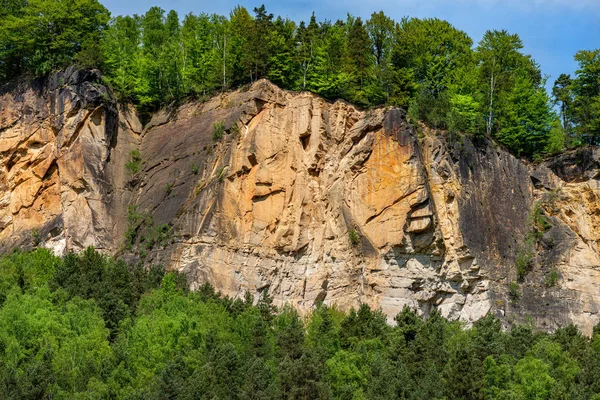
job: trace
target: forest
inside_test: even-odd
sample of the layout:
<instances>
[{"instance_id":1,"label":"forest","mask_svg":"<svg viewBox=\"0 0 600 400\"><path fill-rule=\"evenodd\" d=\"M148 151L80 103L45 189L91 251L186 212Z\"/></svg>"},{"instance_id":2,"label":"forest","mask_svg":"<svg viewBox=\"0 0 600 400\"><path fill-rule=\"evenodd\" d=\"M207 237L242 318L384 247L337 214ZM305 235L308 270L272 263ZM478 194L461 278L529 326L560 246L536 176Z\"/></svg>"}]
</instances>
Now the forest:
<instances>
[{"instance_id":1,"label":"forest","mask_svg":"<svg viewBox=\"0 0 600 400\"><path fill-rule=\"evenodd\" d=\"M0 11L0 85L21 76L43 76L73 63L85 68L100 68L121 101L134 103L143 116L161 107L191 99L199 99L265 78L285 89L311 91L331 100L343 99L364 107L386 105L404 107L413 123L420 121L430 127L468 135L493 138L519 157L537 159L575 147L600 143L600 50L583 50L574 55L579 67L574 76L563 74L556 79L550 94L546 91L547 78L535 60L523 51L524 46L518 35L502 30L490 30L476 43L465 33L443 20L410 18L394 21L382 12L373 13L366 21L349 13L344 21L317 20L314 13L308 22L276 17L261 6L250 11L238 5L228 16L189 13L182 18L175 12L153 7L142 15L112 17L107 9L96 0L5 0Z\"/></svg>"},{"instance_id":2,"label":"forest","mask_svg":"<svg viewBox=\"0 0 600 400\"><path fill-rule=\"evenodd\" d=\"M254 299L249 293L242 299L225 298L206 284L195 292L187 292L184 278L176 273L130 265L89 248L78 255L70 253L61 258L44 249L7 254L0 258L0 399L406 399L600 399L600 325L588 339L571 324L550 334L537 331L530 325L513 325L503 330L499 320L491 315L468 327L459 322L449 322L434 310L425 319L406 306L389 325L384 314L365 305L345 313L333 307L321 304L304 317L288 305L276 308L266 292Z\"/></svg>"}]
</instances>

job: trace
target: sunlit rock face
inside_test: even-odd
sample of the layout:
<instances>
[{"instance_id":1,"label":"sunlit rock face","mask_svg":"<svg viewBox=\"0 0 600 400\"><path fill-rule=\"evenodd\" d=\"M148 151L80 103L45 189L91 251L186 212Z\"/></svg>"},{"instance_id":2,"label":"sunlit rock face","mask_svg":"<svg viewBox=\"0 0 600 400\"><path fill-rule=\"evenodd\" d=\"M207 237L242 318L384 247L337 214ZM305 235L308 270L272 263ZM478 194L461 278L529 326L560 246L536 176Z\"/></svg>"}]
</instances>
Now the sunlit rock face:
<instances>
[{"instance_id":1,"label":"sunlit rock face","mask_svg":"<svg viewBox=\"0 0 600 400\"><path fill-rule=\"evenodd\" d=\"M381 308L391 319L407 304L425 315L438 308L444 316L470 323L492 312L508 324L532 320L546 330L572 321L588 332L598 320L600 211L598 150L586 149L531 166L483 138L474 143L468 139L409 125L402 110L391 108L363 110L341 101L329 102L313 94L284 91L264 80L243 89L155 113L144 128L132 107L117 103L97 72L69 69L45 81L23 82L1 89L0 98L0 249L41 245L59 253L91 246L132 260L158 264L185 273L193 289L208 281L229 297L268 291L278 304L290 303L307 313L319 301L346 309L364 303ZM519 285L518 299L507 288L517 277L517 262L526 252L530 271ZM132 151L139 151L139 169L125 167L134 158ZM545 222L540 230L536 215L542 215Z\"/></svg>"},{"instance_id":2,"label":"sunlit rock face","mask_svg":"<svg viewBox=\"0 0 600 400\"><path fill-rule=\"evenodd\" d=\"M124 210L116 203L128 202L122 197L125 158L123 147L137 146L136 137L141 131L141 127L132 108L118 109L106 87L101 84L101 77L97 71L81 71L70 69L53 76L45 81L21 82L3 88L0 95L0 248L4 249L33 241L62 253L66 250L78 250L91 245L110 251L116 247L115 225L119 225Z\"/></svg>"}]
</instances>

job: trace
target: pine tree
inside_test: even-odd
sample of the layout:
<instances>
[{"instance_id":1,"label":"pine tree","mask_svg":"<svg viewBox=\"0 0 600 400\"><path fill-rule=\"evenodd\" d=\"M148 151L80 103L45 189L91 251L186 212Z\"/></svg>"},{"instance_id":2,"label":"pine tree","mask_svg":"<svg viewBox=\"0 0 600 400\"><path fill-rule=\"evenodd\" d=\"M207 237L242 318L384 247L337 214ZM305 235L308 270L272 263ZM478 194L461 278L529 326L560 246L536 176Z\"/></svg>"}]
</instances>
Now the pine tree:
<instances>
[{"instance_id":1,"label":"pine tree","mask_svg":"<svg viewBox=\"0 0 600 400\"><path fill-rule=\"evenodd\" d=\"M325 97L333 99L344 97L347 85L350 79L350 75L344 70L344 65L346 54L346 35L344 23L337 23L333 25L324 22L321 26L322 36L316 43L314 50L313 65L307 75L308 89Z\"/></svg>"},{"instance_id":2,"label":"pine tree","mask_svg":"<svg viewBox=\"0 0 600 400\"><path fill-rule=\"evenodd\" d=\"M552 91L552 96L553 94L555 104L559 104L560 110L560 114L562 121L562 125L565 132L569 133L572 124L571 107L573 102L572 83L570 75L566 74L561 74L554 84Z\"/></svg>"},{"instance_id":3,"label":"pine tree","mask_svg":"<svg viewBox=\"0 0 600 400\"><path fill-rule=\"evenodd\" d=\"M254 61L252 53L249 49L252 44L252 38L254 22L247 10L243 7L237 5L230 14L229 25L228 45L231 48L227 54L228 61L225 63L232 65L232 80L231 84L234 86L252 81L254 76Z\"/></svg>"},{"instance_id":4,"label":"pine tree","mask_svg":"<svg viewBox=\"0 0 600 400\"><path fill-rule=\"evenodd\" d=\"M296 41L298 44L297 55L302 75L298 86L302 89L307 88L307 77L314 65L315 52L318 44L317 42L319 38L319 29L314 12L307 27L303 21L301 22L298 28L296 36Z\"/></svg>"},{"instance_id":5,"label":"pine tree","mask_svg":"<svg viewBox=\"0 0 600 400\"><path fill-rule=\"evenodd\" d=\"M371 45L369 37L361 18L359 17L355 19L351 19L348 23L347 52L347 72L350 76L350 82L348 95L352 101L361 104L368 104L368 99L365 90L369 83L373 62L371 52Z\"/></svg>"},{"instance_id":6,"label":"pine tree","mask_svg":"<svg viewBox=\"0 0 600 400\"><path fill-rule=\"evenodd\" d=\"M369 94L370 101L376 104L388 102L392 89L391 49L392 50L394 27L394 22L381 11L373 14L366 24L366 28L370 38L372 47L372 52L375 59L375 78Z\"/></svg>"},{"instance_id":7,"label":"pine tree","mask_svg":"<svg viewBox=\"0 0 600 400\"><path fill-rule=\"evenodd\" d=\"M274 83L284 88L292 89L298 78L299 67L296 62L295 57L295 52L294 33L296 29L294 22L287 19L285 20L279 17L274 23L269 36L268 47L270 56L269 61L268 78Z\"/></svg>"},{"instance_id":8,"label":"pine tree","mask_svg":"<svg viewBox=\"0 0 600 400\"><path fill-rule=\"evenodd\" d=\"M104 55L104 62L103 69L106 76L120 98L129 101L135 101L137 94L137 90L139 86L140 72L139 66L141 55L140 49L141 37L141 19L137 16L118 16L110 22L109 26L105 33L101 44Z\"/></svg>"},{"instance_id":9,"label":"pine tree","mask_svg":"<svg viewBox=\"0 0 600 400\"><path fill-rule=\"evenodd\" d=\"M264 4L263 6L254 9L255 16L253 22L248 51L252 60L254 70L253 75L254 81L265 76L266 76L270 57L269 51L270 49L268 45L270 36L273 26L272 21L275 15L267 13Z\"/></svg>"},{"instance_id":10,"label":"pine tree","mask_svg":"<svg viewBox=\"0 0 600 400\"><path fill-rule=\"evenodd\" d=\"M576 127L577 136L582 142L590 144L596 144L600 143L600 49L593 51L581 51L576 54L575 59L579 63L579 68L576 72L576 77L572 84L574 96L573 107L573 111Z\"/></svg>"}]
</instances>

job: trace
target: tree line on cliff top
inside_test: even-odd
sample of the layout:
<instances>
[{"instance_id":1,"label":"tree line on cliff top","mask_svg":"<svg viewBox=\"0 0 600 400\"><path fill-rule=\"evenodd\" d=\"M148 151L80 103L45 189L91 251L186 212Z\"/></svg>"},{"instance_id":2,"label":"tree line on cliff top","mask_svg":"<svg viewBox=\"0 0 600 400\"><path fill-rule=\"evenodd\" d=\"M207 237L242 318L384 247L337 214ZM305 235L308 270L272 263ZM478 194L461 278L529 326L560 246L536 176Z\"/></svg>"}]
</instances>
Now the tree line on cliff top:
<instances>
[{"instance_id":1,"label":"tree line on cliff top","mask_svg":"<svg viewBox=\"0 0 600 400\"><path fill-rule=\"evenodd\" d=\"M181 20L176 12L153 7L143 15L109 17L110 13L96 0L5 0L0 11L0 84L24 73L43 75L74 62L84 67L99 67L122 100L134 102L142 112L150 112L164 105L190 97L206 96L265 78L286 89L311 91L329 99L342 98L362 106L393 105L405 108L413 121L421 121L431 127L472 135L486 135L501 143L518 156L533 158L558 153L568 148L600 142L600 50L580 51L574 56L580 67L574 76L562 75L556 80L551 95L545 89L546 79L537 63L523 51L523 44L518 35L502 30L487 31L476 45L466 33L439 19L404 18L396 22L381 12L373 13L367 21L349 14L345 20L319 22L313 14L309 21L300 23L268 13L263 5L252 12L238 5L228 16L189 13Z\"/></svg>"},{"instance_id":2,"label":"tree line on cliff top","mask_svg":"<svg viewBox=\"0 0 600 400\"><path fill-rule=\"evenodd\" d=\"M463 323L446 321L435 309L425 319L406 306L394 319L393 327L383 314L365 305L346 313L320 303L308 316L301 316L290 306L275 307L267 294L236 299L222 296L206 284L193 293L186 290L185 279L175 273L165 273L163 269L132 266L89 249L59 258L46 249L11 253L0 257L0 398L9 400L48 399L391 399L537 399L600 399L600 326L595 328L591 338L584 337L573 325L556 330L553 334L538 332L528 325L514 325L508 330L501 329L501 322L491 315L466 328Z\"/></svg>"}]
</instances>

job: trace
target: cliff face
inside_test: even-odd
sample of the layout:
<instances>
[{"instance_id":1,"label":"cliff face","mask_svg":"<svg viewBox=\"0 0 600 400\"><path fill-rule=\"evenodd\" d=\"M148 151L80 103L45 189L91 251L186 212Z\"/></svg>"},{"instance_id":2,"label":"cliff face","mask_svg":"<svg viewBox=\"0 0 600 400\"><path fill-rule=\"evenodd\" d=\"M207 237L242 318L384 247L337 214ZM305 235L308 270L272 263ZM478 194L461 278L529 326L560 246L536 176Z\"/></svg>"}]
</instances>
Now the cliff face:
<instances>
[{"instance_id":1,"label":"cliff face","mask_svg":"<svg viewBox=\"0 0 600 400\"><path fill-rule=\"evenodd\" d=\"M360 110L344 102L331 103L309 93L288 93L263 80L245 89L158 113L143 129L133 108L117 104L97 73L68 70L42 82L16 84L0 92L0 249L38 244L59 252L93 246L107 252L185 272L193 289L208 281L229 296L268 291L278 303L288 302L305 311L320 301L347 309L362 302L381 309L392 318L406 304L426 314L436 307L447 317L472 322L492 312L508 323L532 319L543 329L574 322L588 333L599 318L600 253L599 150L589 148L565 155L536 166L527 165L486 140L479 143L424 129L413 130L399 109ZM522 282L509 291L509 282L517 281L520 268Z\"/></svg>"}]
</instances>

